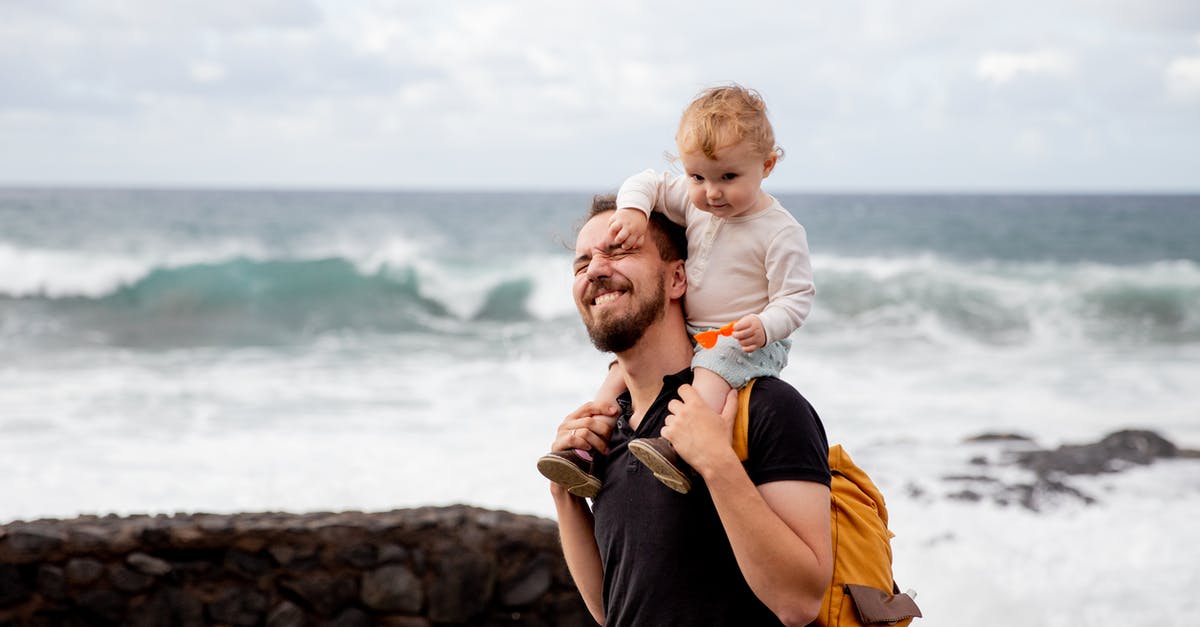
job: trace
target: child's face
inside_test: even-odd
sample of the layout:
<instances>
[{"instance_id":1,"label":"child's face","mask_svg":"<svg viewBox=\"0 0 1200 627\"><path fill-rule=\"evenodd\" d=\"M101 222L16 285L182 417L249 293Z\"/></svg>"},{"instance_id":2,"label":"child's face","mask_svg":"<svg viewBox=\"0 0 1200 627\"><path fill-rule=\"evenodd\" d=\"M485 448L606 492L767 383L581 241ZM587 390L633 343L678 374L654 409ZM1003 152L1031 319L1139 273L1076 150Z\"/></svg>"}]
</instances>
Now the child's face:
<instances>
[{"instance_id":1,"label":"child's face","mask_svg":"<svg viewBox=\"0 0 1200 627\"><path fill-rule=\"evenodd\" d=\"M750 143L743 141L717 150L714 159L710 159L699 151L682 151L680 157L689 180L689 199L697 208L720 218L728 218L748 215L765 206L766 195L761 191L761 181L769 175L778 157L773 153L764 158Z\"/></svg>"}]
</instances>

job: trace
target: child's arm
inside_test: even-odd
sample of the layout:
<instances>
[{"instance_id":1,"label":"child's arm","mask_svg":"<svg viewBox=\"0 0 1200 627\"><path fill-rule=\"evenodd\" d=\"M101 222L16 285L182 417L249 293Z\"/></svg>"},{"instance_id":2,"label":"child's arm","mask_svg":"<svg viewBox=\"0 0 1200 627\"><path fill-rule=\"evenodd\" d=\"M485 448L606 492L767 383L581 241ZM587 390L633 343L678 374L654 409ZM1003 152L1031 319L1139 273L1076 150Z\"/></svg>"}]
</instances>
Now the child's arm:
<instances>
[{"instance_id":1,"label":"child's arm","mask_svg":"<svg viewBox=\"0 0 1200 627\"><path fill-rule=\"evenodd\" d=\"M605 403L619 411L616 401L617 397L624 393L627 389L624 377L624 372L618 361L614 360L610 365L608 372L596 396L595 401L599 403Z\"/></svg>"},{"instance_id":2,"label":"child's arm","mask_svg":"<svg viewBox=\"0 0 1200 627\"><path fill-rule=\"evenodd\" d=\"M616 205L619 209L638 209L648 218L652 211L658 211L677 224L686 225L686 214L690 202L688 198L688 182L686 177L676 176L668 172L658 173L652 170L645 170L626 179L619 189L616 200Z\"/></svg>"},{"instance_id":3,"label":"child's arm","mask_svg":"<svg viewBox=\"0 0 1200 627\"><path fill-rule=\"evenodd\" d=\"M769 244L765 261L768 284L768 305L756 316L764 329L765 335L764 345L787 337L803 324L811 309L815 291L806 234L802 225L795 224L781 230Z\"/></svg>"}]
</instances>

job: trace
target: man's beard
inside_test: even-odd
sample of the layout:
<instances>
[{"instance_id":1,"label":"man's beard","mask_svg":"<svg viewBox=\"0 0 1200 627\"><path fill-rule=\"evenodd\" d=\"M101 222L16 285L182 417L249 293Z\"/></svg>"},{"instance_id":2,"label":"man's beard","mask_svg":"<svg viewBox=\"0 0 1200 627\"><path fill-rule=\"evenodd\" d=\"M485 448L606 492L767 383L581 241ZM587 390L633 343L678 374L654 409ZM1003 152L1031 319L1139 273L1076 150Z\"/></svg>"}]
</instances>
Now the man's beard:
<instances>
[{"instance_id":1,"label":"man's beard","mask_svg":"<svg viewBox=\"0 0 1200 627\"><path fill-rule=\"evenodd\" d=\"M595 347L602 352L621 353L633 347L641 338L649 326L664 316L665 290L659 283L644 302L636 303L633 311L621 316L609 317L603 320L598 320L593 316L589 316L584 322L591 340Z\"/></svg>"}]
</instances>

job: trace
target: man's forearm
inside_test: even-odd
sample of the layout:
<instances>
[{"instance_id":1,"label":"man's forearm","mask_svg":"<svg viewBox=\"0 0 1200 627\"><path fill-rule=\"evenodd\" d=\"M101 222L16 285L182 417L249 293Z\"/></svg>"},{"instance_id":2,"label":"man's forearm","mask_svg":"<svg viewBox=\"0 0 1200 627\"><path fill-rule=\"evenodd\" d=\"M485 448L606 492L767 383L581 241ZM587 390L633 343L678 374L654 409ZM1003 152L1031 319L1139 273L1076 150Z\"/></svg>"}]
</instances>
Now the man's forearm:
<instances>
[{"instance_id":1,"label":"man's forearm","mask_svg":"<svg viewBox=\"0 0 1200 627\"><path fill-rule=\"evenodd\" d=\"M561 486L553 485L551 489L557 513L561 544L568 569L586 605L597 623L604 624L604 617L602 597L603 579L603 567L594 534L594 519L584 500L571 495Z\"/></svg>"},{"instance_id":2,"label":"man's forearm","mask_svg":"<svg viewBox=\"0 0 1200 627\"><path fill-rule=\"evenodd\" d=\"M704 476L743 575L753 591L785 624L806 625L816 616L831 576L831 569L828 502L828 489L821 484L802 482L785 482L764 485L763 490L774 490L780 497L769 504L763 492L752 483L735 459L733 463L723 465Z\"/></svg>"}]
</instances>

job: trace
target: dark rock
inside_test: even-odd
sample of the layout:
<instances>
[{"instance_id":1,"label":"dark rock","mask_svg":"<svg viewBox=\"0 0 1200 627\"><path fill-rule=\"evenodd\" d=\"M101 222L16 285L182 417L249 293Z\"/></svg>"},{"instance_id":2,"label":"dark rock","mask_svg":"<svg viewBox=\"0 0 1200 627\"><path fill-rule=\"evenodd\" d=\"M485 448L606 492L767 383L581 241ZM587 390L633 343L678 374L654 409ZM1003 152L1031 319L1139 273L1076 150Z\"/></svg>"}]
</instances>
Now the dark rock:
<instances>
[{"instance_id":1,"label":"dark rock","mask_svg":"<svg viewBox=\"0 0 1200 627\"><path fill-rule=\"evenodd\" d=\"M17 560L25 562L34 561L45 558L48 554L62 547L66 539L66 534L56 528L31 525L26 525L15 529L10 529L8 534L4 541L4 549Z\"/></svg>"},{"instance_id":2,"label":"dark rock","mask_svg":"<svg viewBox=\"0 0 1200 627\"><path fill-rule=\"evenodd\" d=\"M356 608L348 608L340 613L332 620L325 624L329 627L371 627L375 624L366 613L360 609Z\"/></svg>"},{"instance_id":3,"label":"dark rock","mask_svg":"<svg viewBox=\"0 0 1200 627\"><path fill-rule=\"evenodd\" d=\"M302 578L294 577L281 581L280 586L284 591L289 592L302 604L323 617L332 617L341 609L353 602L358 596L357 581L341 577L335 578L323 572L315 572Z\"/></svg>"},{"instance_id":4,"label":"dark rock","mask_svg":"<svg viewBox=\"0 0 1200 627\"><path fill-rule=\"evenodd\" d=\"M977 502L983 499L982 495L972 490L962 490L948 494L947 497L955 500L959 500L971 502Z\"/></svg>"},{"instance_id":5,"label":"dark rock","mask_svg":"<svg viewBox=\"0 0 1200 627\"><path fill-rule=\"evenodd\" d=\"M173 589L167 589L165 595L171 608L172 624L182 627L198 627L206 624L203 603L183 590Z\"/></svg>"},{"instance_id":6,"label":"dark rock","mask_svg":"<svg viewBox=\"0 0 1200 627\"><path fill-rule=\"evenodd\" d=\"M996 442L1028 442L1032 443L1033 439L1025 435L1010 433L999 433L989 432L967 438L964 442L973 443Z\"/></svg>"},{"instance_id":7,"label":"dark rock","mask_svg":"<svg viewBox=\"0 0 1200 627\"><path fill-rule=\"evenodd\" d=\"M172 607L167 594L159 593L132 605L124 625L131 627L158 627L172 624Z\"/></svg>"},{"instance_id":8,"label":"dark rock","mask_svg":"<svg viewBox=\"0 0 1200 627\"><path fill-rule=\"evenodd\" d=\"M250 554L239 550L230 550L226 556L225 564L228 569L248 579L252 580L270 571L272 567L269 558Z\"/></svg>"},{"instance_id":9,"label":"dark rock","mask_svg":"<svg viewBox=\"0 0 1200 627\"><path fill-rule=\"evenodd\" d=\"M336 558L338 562L362 569L373 567L378 563L376 546L364 543L359 543L338 549L336 553Z\"/></svg>"},{"instance_id":10,"label":"dark rock","mask_svg":"<svg viewBox=\"0 0 1200 627\"><path fill-rule=\"evenodd\" d=\"M288 601L283 601L276 606L269 614L266 623L267 627L305 627L310 624L306 614L300 607Z\"/></svg>"},{"instance_id":11,"label":"dark rock","mask_svg":"<svg viewBox=\"0 0 1200 627\"><path fill-rule=\"evenodd\" d=\"M544 557L540 555L528 562L525 568L514 578L501 582L499 589L499 599L502 604L509 607L522 606L530 604L540 598L551 588L552 576L550 565Z\"/></svg>"},{"instance_id":12,"label":"dark rock","mask_svg":"<svg viewBox=\"0 0 1200 627\"><path fill-rule=\"evenodd\" d=\"M54 606L48 606L39 609L31 616L27 624L21 623L30 627L92 627L97 624L95 620L90 620L79 612L66 607ZM8 623L0 620L0 626L9 627L16 627L19 623Z\"/></svg>"},{"instance_id":13,"label":"dark rock","mask_svg":"<svg viewBox=\"0 0 1200 627\"><path fill-rule=\"evenodd\" d=\"M66 576L69 584L78 586L90 584L98 579L105 571L104 565L100 562L96 560L88 558L76 558L68 561L66 567Z\"/></svg>"},{"instance_id":14,"label":"dark rock","mask_svg":"<svg viewBox=\"0 0 1200 627\"><path fill-rule=\"evenodd\" d=\"M473 552L458 552L445 555L439 559L435 567L437 576L430 587L430 605L428 616L432 622L464 623L483 610L491 600L495 576L495 565L486 556Z\"/></svg>"},{"instance_id":15,"label":"dark rock","mask_svg":"<svg viewBox=\"0 0 1200 627\"><path fill-rule=\"evenodd\" d=\"M136 552L126 557L126 563L135 570L144 574L160 577L171 572L172 568L168 562L151 556L141 552Z\"/></svg>"},{"instance_id":16,"label":"dark rock","mask_svg":"<svg viewBox=\"0 0 1200 627\"><path fill-rule=\"evenodd\" d=\"M66 551L75 554L102 551L108 547L110 538L106 529L97 525L81 525L70 528L67 535Z\"/></svg>"},{"instance_id":17,"label":"dark rock","mask_svg":"<svg viewBox=\"0 0 1200 627\"><path fill-rule=\"evenodd\" d=\"M148 527L143 529L139 535L139 545L148 549L162 548L171 546L172 542L172 536L170 527Z\"/></svg>"},{"instance_id":18,"label":"dark rock","mask_svg":"<svg viewBox=\"0 0 1200 627\"><path fill-rule=\"evenodd\" d=\"M431 627L431 623L423 617L417 616L386 616L379 619L377 624L383 627Z\"/></svg>"},{"instance_id":19,"label":"dark rock","mask_svg":"<svg viewBox=\"0 0 1200 627\"><path fill-rule=\"evenodd\" d=\"M126 600L124 596L115 591L107 589L98 589L82 592L75 600L75 604L89 616L92 621L102 624L116 624L121 622L124 616L126 607Z\"/></svg>"},{"instance_id":20,"label":"dark rock","mask_svg":"<svg viewBox=\"0 0 1200 627\"><path fill-rule=\"evenodd\" d=\"M114 587L121 591L129 593L136 593L146 590L154 584L154 577L134 571L122 565L109 566L109 572L108 576Z\"/></svg>"},{"instance_id":21,"label":"dark rock","mask_svg":"<svg viewBox=\"0 0 1200 627\"><path fill-rule=\"evenodd\" d=\"M237 588L230 588L222 592L218 598L207 606L207 613L210 619L216 622L242 626L252 626L258 624L268 607L268 598L257 591Z\"/></svg>"},{"instance_id":22,"label":"dark rock","mask_svg":"<svg viewBox=\"0 0 1200 627\"><path fill-rule=\"evenodd\" d=\"M390 543L379 546L377 560L379 564L398 563L403 563L408 561L409 557L409 551L405 547Z\"/></svg>"},{"instance_id":23,"label":"dark rock","mask_svg":"<svg viewBox=\"0 0 1200 627\"><path fill-rule=\"evenodd\" d=\"M24 581L18 566L7 564L0 564L0 607L5 607L21 603L30 597L33 591L31 587Z\"/></svg>"},{"instance_id":24,"label":"dark rock","mask_svg":"<svg viewBox=\"0 0 1200 627\"><path fill-rule=\"evenodd\" d=\"M66 598L66 578L65 571L61 568L57 566L49 564L44 564L39 567L37 575L37 590L43 597L53 600L62 600ZM0 584L0 589L3 589L3 584Z\"/></svg>"},{"instance_id":25,"label":"dark rock","mask_svg":"<svg viewBox=\"0 0 1200 627\"><path fill-rule=\"evenodd\" d=\"M422 583L406 566L391 565L364 574L361 595L364 604L375 610L411 613L417 613L421 608L424 596Z\"/></svg>"},{"instance_id":26,"label":"dark rock","mask_svg":"<svg viewBox=\"0 0 1200 627\"><path fill-rule=\"evenodd\" d=\"M1156 459L1175 457L1178 450L1174 444L1152 431L1138 430L1125 430L1108 435L1097 443L1081 445L1064 445L1053 451L1030 451L1019 454L1016 459L1020 465L1042 476L1054 473L1092 475L1117 471L1127 464L1144 465L1151 463Z\"/></svg>"}]
</instances>

